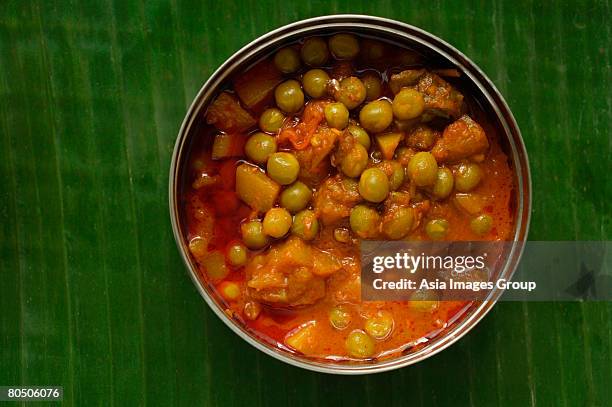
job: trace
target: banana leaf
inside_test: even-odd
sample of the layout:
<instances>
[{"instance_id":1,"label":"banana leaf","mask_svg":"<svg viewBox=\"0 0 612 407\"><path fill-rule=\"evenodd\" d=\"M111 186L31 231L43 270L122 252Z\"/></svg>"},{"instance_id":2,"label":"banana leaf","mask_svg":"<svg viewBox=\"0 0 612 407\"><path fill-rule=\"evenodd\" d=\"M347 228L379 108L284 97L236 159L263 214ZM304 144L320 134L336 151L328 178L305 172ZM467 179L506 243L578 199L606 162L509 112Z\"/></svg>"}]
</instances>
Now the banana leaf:
<instances>
[{"instance_id":1,"label":"banana leaf","mask_svg":"<svg viewBox=\"0 0 612 407\"><path fill-rule=\"evenodd\" d=\"M114 0L84 1L3 0L0 11L0 385L62 385L65 405L94 406L125 405L291 405L295 406L330 405L442 406L447 405L577 405L602 406L611 403L612 303L501 303L471 332L454 346L419 364L388 373L361 377L338 377L308 372L279 362L252 348L223 325L200 298L181 262L171 232L167 207L167 177L173 143L188 105L210 73L240 46L275 27L304 18L331 13L363 13L389 17L419 26L449 41L476 62L490 77L505 96L520 125L530 155L534 184L531 240L610 240L610 105L610 3L602 1L553 2L417 1L408 2L336 1L150 1Z\"/></svg>"}]
</instances>

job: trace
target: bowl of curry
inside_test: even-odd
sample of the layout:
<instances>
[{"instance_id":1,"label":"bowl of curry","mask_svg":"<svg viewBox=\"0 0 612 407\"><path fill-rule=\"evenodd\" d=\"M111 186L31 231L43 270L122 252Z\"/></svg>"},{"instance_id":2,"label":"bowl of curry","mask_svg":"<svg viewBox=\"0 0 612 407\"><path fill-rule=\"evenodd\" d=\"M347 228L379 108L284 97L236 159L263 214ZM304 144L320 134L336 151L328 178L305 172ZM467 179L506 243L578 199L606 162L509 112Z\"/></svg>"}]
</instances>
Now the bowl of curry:
<instances>
[{"instance_id":1,"label":"bowl of curry","mask_svg":"<svg viewBox=\"0 0 612 407\"><path fill-rule=\"evenodd\" d=\"M484 301L440 301L432 291L410 301L361 301L359 242L364 239L418 241L507 241L517 243L504 262L502 273L510 278L518 262L528 230L531 195L528 160L518 127L504 99L480 69L453 47L421 29L391 20L367 16L339 15L301 21L278 29L253 41L229 58L205 83L188 111L177 138L170 173L170 210L175 239L193 280L212 310L237 334L262 351L290 364L321 372L351 374L378 372L409 365L441 351L470 330L490 309L502 293L494 288Z\"/></svg>"}]
</instances>

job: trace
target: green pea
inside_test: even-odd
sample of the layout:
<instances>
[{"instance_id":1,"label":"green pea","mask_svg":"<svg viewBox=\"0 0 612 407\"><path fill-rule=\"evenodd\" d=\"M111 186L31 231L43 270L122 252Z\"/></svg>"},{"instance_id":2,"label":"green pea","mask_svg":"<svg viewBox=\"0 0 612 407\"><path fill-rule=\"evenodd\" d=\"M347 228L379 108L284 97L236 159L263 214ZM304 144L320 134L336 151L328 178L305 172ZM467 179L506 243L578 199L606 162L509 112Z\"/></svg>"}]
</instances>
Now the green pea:
<instances>
[{"instance_id":1,"label":"green pea","mask_svg":"<svg viewBox=\"0 0 612 407\"><path fill-rule=\"evenodd\" d=\"M378 203L383 201L389 195L389 183L387 175L384 172L377 168L370 168L362 172L359 183L359 193L367 201Z\"/></svg>"},{"instance_id":2,"label":"green pea","mask_svg":"<svg viewBox=\"0 0 612 407\"><path fill-rule=\"evenodd\" d=\"M234 301L238 300L241 294L241 288L237 283L229 281L225 281L217 287L221 296L225 299L229 301Z\"/></svg>"},{"instance_id":3,"label":"green pea","mask_svg":"<svg viewBox=\"0 0 612 407\"><path fill-rule=\"evenodd\" d=\"M206 255L199 263L204 269L207 276L213 281L217 282L225 278L229 274L229 270L225 262L225 258L220 251L214 250Z\"/></svg>"},{"instance_id":4,"label":"green pea","mask_svg":"<svg viewBox=\"0 0 612 407\"><path fill-rule=\"evenodd\" d=\"M409 177L416 185L422 187L432 185L437 181L438 168L436 160L430 152L417 152L410 160L408 164L407 171Z\"/></svg>"},{"instance_id":5,"label":"green pea","mask_svg":"<svg viewBox=\"0 0 612 407\"><path fill-rule=\"evenodd\" d=\"M368 134L364 129L359 126L354 125L350 125L348 128L349 133L356 139L358 143L364 146L366 150L369 150L371 145L371 141L369 136Z\"/></svg>"},{"instance_id":6,"label":"green pea","mask_svg":"<svg viewBox=\"0 0 612 407\"><path fill-rule=\"evenodd\" d=\"M295 215L293 220L293 224L291 228L291 233L307 241L314 239L317 235L319 230L319 225L318 220L314 212L310 210L303 210Z\"/></svg>"},{"instance_id":7,"label":"green pea","mask_svg":"<svg viewBox=\"0 0 612 407\"><path fill-rule=\"evenodd\" d=\"M300 110L304 104L304 94L299 83L295 80L287 80L276 87L274 94L275 94L275 100L278 107L283 111L287 113L294 113Z\"/></svg>"},{"instance_id":8,"label":"green pea","mask_svg":"<svg viewBox=\"0 0 612 407\"><path fill-rule=\"evenodd\" d=\"M285 115L277 108L269 108L264 111L260 117L259 122L259 126L262 131L269 133L275 133L281 128L283 123L285 119Z\"/></svg>"},{"instance_id":9,"label":"green pea","mask_svg":"<svg viewBox=\"0 0 612 407\"><path fill-rule=\"evenodd\" d=\"M391 160L385 160L378 164L377 167L384 171L387 176L389 180L389 187L391 191L395 191L403 184L405 176L405 171L403 166L399 162Z\"/></svg>"},{"instance_id":10,"label":"green pea","mask_svg":"<svg viewBox=\"0 0 612 407\"><path fill-rule=\"evenodd\" d=\"M481 168L478 164L472 163L464 163L459 166L455 174L455 178L454 182L456 190L460 192L468 192L474 189L480 182L483 176L483 172Z\"/></svg>"},{"instance_id":11,"label":"green pea","mask_svg":"<svg viewBox=\"0 0 612 407\"><path fill-rule=\"evenodd\" d=\"M340 81L339 87L334 96L337 101L342 103L350 110L360 105L365 100L366 94L366 90L364 84L359 78L353 76L345 78Z\"/></svg>"},{"instance_id":12,"label":"green pea","mask_svg":"<svg viewBox=\"0 0 612 407\"><path fill-rule=\"evenodd\" d=\"M258 164L265 164L271 154L275 153L277 149L277 145L274 137L260 132L258 132L249 137L244 147L246 156L252 161Z\"/></svg>"},{"instance_id":13,"label":"green pea","mask_svg":"<svg viewBox=\"0 0 612 407\"><path fill-rule=\"evenodd\" d=\"M351 211L349 220L351 229L357 236L364 238L377 237L380 223L380 216L376 210L364 205L356 205Z\"/></svg>"},{"instance_id":14,"label":"green pea","mask_svg":"<svg viewBox=\"0 0 612 407\"><path fill-rule=\"evenodd\" d=\"M386 338L390 335L392 330L394 326L394 321L393 316L389 311L380 310L373 316L367 319L364 328L369 336L375 339L381 340Z\"/></svg>"},{"instance_id":15,"label":"green pea","mask_svg":"<svg viewBox=\"0 0 612 407\"><path fill-rule=\"evenodd\" d=\"M326 42L322 38L318 37L311 37L305 41L302 47L300 52L302 59L306 65L313 66L320 66L324 65L327 61L329 57L329 53L328 48Z\"/></svg>"},{"instance_id":16,"label":"green pea","mask_svg":"<svg viewBox=\"0 0 612 407\"><path fill-rule=\"evenodd\" d=\"M280 205L286 209L291 213L294 214L306 208L308 205L312 197L312 192L310 188L300 181L296 181L296 182L287 187L280 195Z\"/></svg>"},{"instance_id":17,"label":"green pea","mask_svg":"<svg viewBox=\"0 0 612 407\"><path fill-rule=\"evenodd\" d=\"M326 120L329 126L341 130L345 128L348 124L349 112L345 105L341 103L329 103L325 108L324 112Z\"/></svg>"},{"instance_id":18,"label":"green pea","mask_svg":"<svg viewBox=\"0 0 612 407\"><path fill-rule=\"evenodd\" d=\"M366 91L366 101L372 101L377 99L381 97L382 93L382 84L380 78L377 74L372 73L368 73L362 77L362 81L365 87Z\"/></svg>"},{"instance_id":19,"label":"green pea","mask_svg":"<svg viewBox=\"0 0 612 407\"><path fill-rule=\"evenodd\" d=\"M371 357L374 353L375 349L375 345L373 340L364 332L360 330L355 330L350 333L347 338L345 342L345 346L348 354L353 357L362 359Z\"/></svg>"},{"instance_id":20,"label":"green pea","mask_svg":"<svg viewBox=\"0 0 612 407\"><path fill-rule=\"evenodd\" d=\"M277 152L269 156L267 163L267 171L270 178L282 185L288 185L294 182L297 178L300 168L299 162L293 154L285 152Z\"/></svg>"},{"instance_id":21,"label":"green pea","mask_svg":"<svg viewBox=\"0 0 612 407\"><path fill-rule=\"evenodd\" d=\"M390 189L394 191L401 187L404 182L405 176L405 170L403 166L399 162L395 161L391 161L393 172L389 177Z\"/></svg>"},{"instance_id":22,"label":"green pea","mask_svg":"<svg viewBox=\"0 0 612 407\"><path fill-rule=\"evenodd\" d=\"M431 313L438 309L439 305L438 296L434 291L428 290L419 290L414 292L411 296L410 301L410 308L416 311L423 313Z\"/></svg>"},{"instance_id":23,"label":"green pea","mask_svg":"<svg viewBox=\"0 0 612 407\"><path fill-rule=\"evenodd\" d=\"M320 69L311 69L305 73L302 79L302 83L305 91L310 97L315 98L321 98L326 94L328 81L330 80L329 75L324 71Z\"/></svg>"},{"instance_id":24,"label":"green pea","mask_svg":"<svg viewBox=\"0 0 612 407\"><path fill-rule=\"evenodd\" d=\"M300 57L298 53L295 49L291 47L287 47L282 49L275 54L274 59L274 63L279 70L284 73L291 73L295 72L299 69L300 65Z\"/></svg>"},{"instance_id":25,"label":"green pea","mask_svg":"<svg viewBox=\"0 0 612 407\"><path fill-rule=\"evenodd\" d=\"M448 233L449 226L449 222L444 219L431 219L426 225L426 233L430 239L435 240L441 240L445 238Z\"/></svg>"},{"instance_id":26,"label":"green pea","mask_svg":"<svg viewBox=\"0 0 612 407\"><path fill-rule=\"evenodd\" d=\"M227 258L230 265L237 267L244 266L247 261L247 248L243 244L235 242L231 244L228 248L227 254Z\"/></svg>"},{"instance_id":27,"label":"green pea","mask_svg":"<svg viewBox=\"0 0 612 407\"><path fill-rule=\"evenodd\" d=\"M438 168L437 176L436 180L431 191L433 196L438 199L444 199L448 197L451 193L453 188L454 182L453 175L451 171L446 167Z\"/></svg>"},{"instance_id":28,"label":"green pea","mask_svg":"<svg viewBox=\"0 0 612 407\"><path fill-rule=\"evenodd\" d=\"M269 244L269 239L263 230L263 226L261 221L257 220L251 220L241 225L242 239L247 247L254 250L261 249Z\"/></svg>"},{"instance_id":29,"label":"green pea","mask_svg":"<svg viewBox=\"0 0 612 407\"><path fill-rule=\"evenodd\" d=\"M355 36L348 34L336 34L331 37L329 41L329 48L336 59L353 59L359 52L359 43Z\"/></svg>"},{"instance_id":30,"label":"green pea","mask_svg":"<svg viewBox=\"0 0 612 407\"><path fill-rule=\"evenodd\" d=\"M425 103L422 94L416 90L411 88L403 88L394 98L392 106L395 117L400 120L406 120L415 118L423 113Z\"/></svg>"},{"instance_id":31,"label":"green pea","mask_svg":"<svg viewBox=\"0 0 612 407\"><path fill-rule=\"evenodd\" d=\"M395 192L391 192L388 198L389 202L387 203L392 204L394 205L391 206L404 206L404 207L408 206L411 200L411 194L410 192L402 191L393 191Z\"/></svg>"},{"instance_id":32,"label":"green pea","mask_svg":"<svg viewBox=\"0 0 612 407\"><path fill-rule=\"evenodd\" d=\"M346 308L341 305L332 308L329 313L329 319L331 326L339 330L345 329L350 324L351 320L351 314Z\"/></svg>"},{"instance_id":33,"label":"green pea","mask_svg":"<svg viewBox=\"0 0 612 407\"><path fill-rule=\"evenodd\" d=\"M391 103L386 100L377 100L368 103L360 110L359 119L361 126L369 132L378 133L384 131L391 123L393 119L393 113Z\"/></svg>"},{"instance_id":34,"label":"green pea","mask_svg":"<svg viewBox=\"0 0 612 407\"><path fill-rule=\"evenodd\" d=\"M480 236L484 236L491 231L493 223L493 220L491 216L487 214L481 214L471 220L470 225L471 230L476 234Z\"/></svg>"},{"instance_id":35,"label":"green pea","mask_svg":"<svg viewBox=\"0 0 612 407\"><path fill-rule=\"evenodd\" d=\"M392 210L390 214L385 216L382 228L385 235L392 240L397 240L403 238L411 231L414 220L414 212L413 208L405 207L399 207Z\"/></svg>"},{"instance_id":36,"label":"green pea","mask_svg":"<svg viewBox=\"0 0 612 407\"><path fill-rule=\"evenodd\" d=\"M279 238L287 234L291 226L292 222L292 218L290 214L286 209L282 208L272 208L266 212L263 222L263 227L264 233L270 236L275 238Z\"/></svg>"},{"instance_id":37,"label":"green pea","mask_svg":"<svg viewBox=\"0 0 612 407\"><path fill-rule=\"evenodd\" d=\"M361 144L355 143L349 151L343 158L340 164L340 169L346 176L351 177L358 177L363 172L366 167L368 163L368 154L366 149Z\"/></svg>"}]
</instances>

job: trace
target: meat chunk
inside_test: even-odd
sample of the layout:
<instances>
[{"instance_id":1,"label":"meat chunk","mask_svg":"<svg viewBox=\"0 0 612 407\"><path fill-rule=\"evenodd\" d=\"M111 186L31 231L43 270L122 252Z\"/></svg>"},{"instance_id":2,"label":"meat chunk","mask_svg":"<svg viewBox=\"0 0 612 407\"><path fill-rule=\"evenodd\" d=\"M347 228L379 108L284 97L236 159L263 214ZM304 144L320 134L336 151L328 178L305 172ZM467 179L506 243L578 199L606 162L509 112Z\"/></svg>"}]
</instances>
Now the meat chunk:
<instances>
[{"instance_id":1,"label":"meat chunk","mask_svg":"<svg viewBox=\"0 0 612 407\"><path fill-rule=\"evenodd\" d=\"M325 278L333 274L342 268L341 262L335 257L330 254L312 247L303 242L300 238L293 236L273 247L264 255L255 256L246 267L247 285L247 290L250 297L255 300L272 306L283 307L292 307L313 304L325 295Z\"/></svg>"},{"instance_id":2,"label":"meat chunk","mask_svg":"<svg viewBox=\"0 0 612 407\"><path fill-rule=\"evenodd\" d=\"M397 94L403 87L413 87L422 94L425 102L425 112L434 115L445 117L457 118L461 116L463 103L463 95L455 89L447 82L439 76L434 73L421 69L409 69L391 76L389 83L392 93Z\"/></svg>"},{"instance_id":3,"label":"meat chunk","mask_svg":"<svg viewBox=\"0 0 612 407\"><path fill-rule=\"evenodd\" d=\"M312 186L316 185L322 180L329 175L330 163L328 156L335 146L339 131L325 126L319 126L311 137L309 146L302 150L296 151L296 156L300 164L300 170L299 179L306 184Z\"/></svg>"},{"instance_id":4,"label":"meat chunk","mask_svg":"<svg viewBox=\"0 0 612 407\"><path fill-rule=\"evenodd\" d=\"M463 104L463 95L455 89L447 82L437 75L429 72L427 72L419 78L416 89L423 94L425 103L425 111L438 116L457 118L461 116Z\"/></svg>"},{"instance_id":5,"label":"meat chunk","mask_svg":"<svg viewBox=\"0 0 612 407\"><path fill-rule=\"evenodd\" d=\"M315 212L323 224L329 225L349 216L352 208L356 204L362 200L358 190L358 183L354 180L337 175L327 179L316 192L314 198L314 206Z\"/></svg>"},{"instance_id":6,"label":"meat chunk","mask_svg":"<svg viewBox=\"0 0 612 407\"><path fill-rule=\"evenodd\" d=\"M414 129L410 132L406 140L406 145L415 149L422 150L427 150L431 149L435 142L440 136L439 132L434 130L429 127L425 125L419 125Z\"/></svg>"},{"instance_id":7,"label":"meat chunk","mask_svg":"<svg viewBox=\"0 0 612 407\"><path fill-rule=\"evenodd\" d=\"M486 152L489 146L487 137L482 127L467 115L464 115L458 120L446 127L441 138L437 141L432 150L432 153L438 163L451 163L478 154Z\"/></svg>"},{"instance_id":8,"label":"meat chunk","mask_svg":"<svg viewBox=\"0 0 612 407\"><path fill-rule=\"evenodd\" d=\"M334 165L338 166L342 162L345 157L349 155L354 145L358 143L356 139L348 130L344 130L338 137L338 147L334 153L331 160Z\"/></svg>"},{"instance_id":9,"label":"meat chunk","mask_svg":"<svg viewBox=\"0 0 612 407\"><path fill-rule=\"evenodd\" d=\"M237 99L227 92L222 92L210 106L206 113L206 122L214 126L218 129L230 133L240 133L245 131L252 127L256 124L256 120L252 117L250 113L241 107Z\"/></svg>"}]
</instances>

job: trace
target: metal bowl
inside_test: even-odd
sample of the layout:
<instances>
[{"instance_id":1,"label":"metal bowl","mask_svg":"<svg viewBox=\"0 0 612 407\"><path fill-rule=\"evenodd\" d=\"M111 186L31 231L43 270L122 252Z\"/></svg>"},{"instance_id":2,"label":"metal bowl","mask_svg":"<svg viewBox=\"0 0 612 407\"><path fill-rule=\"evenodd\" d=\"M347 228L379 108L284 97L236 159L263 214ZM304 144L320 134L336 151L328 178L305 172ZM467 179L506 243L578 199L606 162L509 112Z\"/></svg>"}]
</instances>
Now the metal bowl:
<instances>
[{"instance_id":1,"label":"metal bowl","mask_svg":"<svg viewBox=\"0 0 612 407\"><path fill-rule=\"evenodd\" d=\"M209 306L226 325L247 342L267 354L292 365L315 371L339 374L363 374L387 371L416 363L445 349L471 330L491 309L503 292L498 289L492 290L484 301L473 304L463 317L421 349L405 355L372 363L354 364L343 364L305 358L274 347L260 339L226 314L202 280L198 276L197 267L189 253L184 224L181 214L180 201L181 186L195 126L202 119L204 110L213 98L232 75L244 71L248 66L286 44L311 35L326 35L338 32L350 32L379 39L412 48L448 67L453 67L462 73L470 87L469 93L478 99L489 116L489 120L496 128L515 175L515 191L513 205L515 220L513 244L499 277L510 279L518 265L529 227L531 200L531 180L526 150L517 123L500 93L482 71L462 53L441 39L414 26L383 18L360 15L331 15L304 20L284 26L262 36L243 47L218 68L201 88L187 112L177 137L170 168L169 187L170 216L174 235L180 252L194 283Z\"/></svg>"}]
</instances>

